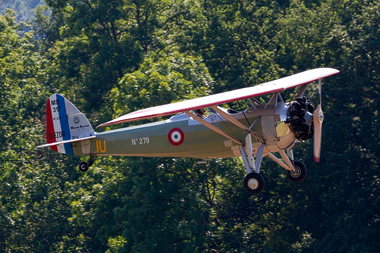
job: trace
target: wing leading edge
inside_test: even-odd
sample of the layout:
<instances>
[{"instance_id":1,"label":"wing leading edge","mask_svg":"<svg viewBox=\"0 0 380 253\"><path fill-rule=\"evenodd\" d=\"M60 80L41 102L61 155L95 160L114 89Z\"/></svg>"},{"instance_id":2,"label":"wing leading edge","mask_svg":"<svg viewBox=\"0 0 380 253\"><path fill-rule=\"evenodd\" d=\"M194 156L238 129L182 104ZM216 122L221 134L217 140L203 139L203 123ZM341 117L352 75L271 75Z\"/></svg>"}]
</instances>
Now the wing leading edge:
<instances>
[{"instance_id":1,"label":"wing leading edge","mask_svg":"<svg viewBox=\"0 0 380 253\"><path fill-rule=\"evenodd\" d=\"M99 125L98 127L100 127L118 124L155 117L170 115L203 107L207 107L239 100L286 90L287 89L292 88L334 75L340 72L338 70L331 68L317 68L272 81L251 87L243 88L193 99L148 108L132 112L105 123Z\"/></svg>"}]
</instances>

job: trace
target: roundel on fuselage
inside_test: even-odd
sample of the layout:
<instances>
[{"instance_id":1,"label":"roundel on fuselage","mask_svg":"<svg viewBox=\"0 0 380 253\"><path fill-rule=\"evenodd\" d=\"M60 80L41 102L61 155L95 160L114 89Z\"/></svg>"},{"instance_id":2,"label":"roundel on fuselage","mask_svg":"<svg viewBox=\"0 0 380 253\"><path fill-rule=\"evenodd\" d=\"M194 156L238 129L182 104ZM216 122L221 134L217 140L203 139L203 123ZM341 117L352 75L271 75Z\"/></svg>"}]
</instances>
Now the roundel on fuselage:
<instances>
[{"instance_id":1,"label":"roundel on fuselage","mask_svg":"<svg viewBox=\"0 0 380 253\"><path fill-rule=\"evenodd\" d=\"M179 128L174 128L170 130L168 134L168 139L171 144L175 146L178 146L182 144L184 140L184 136L185 138L183 131Z\"/></svg>"}]
</instances>

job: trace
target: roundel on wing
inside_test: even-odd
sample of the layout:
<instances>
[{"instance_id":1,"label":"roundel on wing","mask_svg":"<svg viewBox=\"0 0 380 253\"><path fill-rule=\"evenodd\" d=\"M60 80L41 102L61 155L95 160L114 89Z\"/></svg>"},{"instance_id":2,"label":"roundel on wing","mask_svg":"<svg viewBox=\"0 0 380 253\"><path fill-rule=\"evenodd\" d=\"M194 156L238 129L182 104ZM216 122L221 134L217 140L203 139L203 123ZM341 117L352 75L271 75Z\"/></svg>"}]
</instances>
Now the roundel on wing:
<instances>
[{"instance_id":1,"label":"roundel on wing","mask_svg":"<svg viewBox=\"0 0 380 253\"><path fill-rule=\"evenodd\" d=\"M170 143L175 146L178 146L182 144L184 140L184 135L183 131L179 128L173 128L168 134L168 138Z\"/></svg>"}]
</instances>

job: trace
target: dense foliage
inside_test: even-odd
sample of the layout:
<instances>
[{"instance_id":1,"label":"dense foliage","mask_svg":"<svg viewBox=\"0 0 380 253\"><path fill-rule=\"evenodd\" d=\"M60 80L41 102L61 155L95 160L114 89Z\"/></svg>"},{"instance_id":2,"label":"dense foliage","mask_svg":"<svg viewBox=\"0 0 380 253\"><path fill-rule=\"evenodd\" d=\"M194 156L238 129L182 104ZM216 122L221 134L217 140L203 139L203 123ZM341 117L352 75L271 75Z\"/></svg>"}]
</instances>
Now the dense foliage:
<instances>
[{"instance_id":1,"label":"dense foliage","mask_svg":"<svg viewBox=\"0 0 380 253\"><path fill-rule=\"evenodd\" d=\"M35 17L34 14L35 9L39 6L43 6L44 2L43 0L4 0L0 1L0 13L4 14L5 13L7 9L11 9L15 11L15 16L16 20L21 21L27 21L32 19Z\"/></svg>"},{"instance_id":2,"label":"dense foliage","mask_svg":"<svg viewBox=\"0 0 380 253\"><path fill-rule=\"evenodd\" d=\"M17 22L15 13L8 11L0 17L0 252L380 252L380 181L379 177L380 135L379 97L380 93L380 2L372 0L345 1L341 0L309 1L149 0L45 0L47 6L37 8L35 19L27 25ZM82 158L58 155L51 150L35 150L36 145L44 143L44 113L47 97L55 92L63 94L83 111L94 125L128 112L146 107L257 84L308 69L324 66L338 68L342 73L323 82L323 99L325 116L321 164L313 164L311 143L300 143L295 150L297 157L308 165L309 175L303 183L295 184L288 181L283 170L271 161L264 159L261 172L266 181L266 188L260 195L252 196L243 189L242 182L245 172L241 159L214 159L199 165L195 159L109 157L98 159L87 173L80 173L76 167ZM316 86L312 84L308 96L316 99ZM284 97L290 98L294 95L287 92Z\"/></svg>"}]
</instances>

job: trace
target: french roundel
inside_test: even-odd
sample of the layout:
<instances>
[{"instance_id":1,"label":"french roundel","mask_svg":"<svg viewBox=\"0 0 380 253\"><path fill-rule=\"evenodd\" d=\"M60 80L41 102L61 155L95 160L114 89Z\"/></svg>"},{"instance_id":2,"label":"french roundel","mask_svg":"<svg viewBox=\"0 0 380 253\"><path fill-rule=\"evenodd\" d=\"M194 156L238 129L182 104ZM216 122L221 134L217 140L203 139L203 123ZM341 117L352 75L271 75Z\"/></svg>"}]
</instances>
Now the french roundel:
<instances>
[{"instance_id":1,"label":"french roundel","mask_svg":"<svg viewBox=\"0 0 380 253\"><path fill-rule=\"evenodd\" d=\"M178 146L182 144L184 140L184 135L183 131L179 128L173 128L168 134L168 138L170 143L175 146Z\"/></svg>"}]
</instances>

